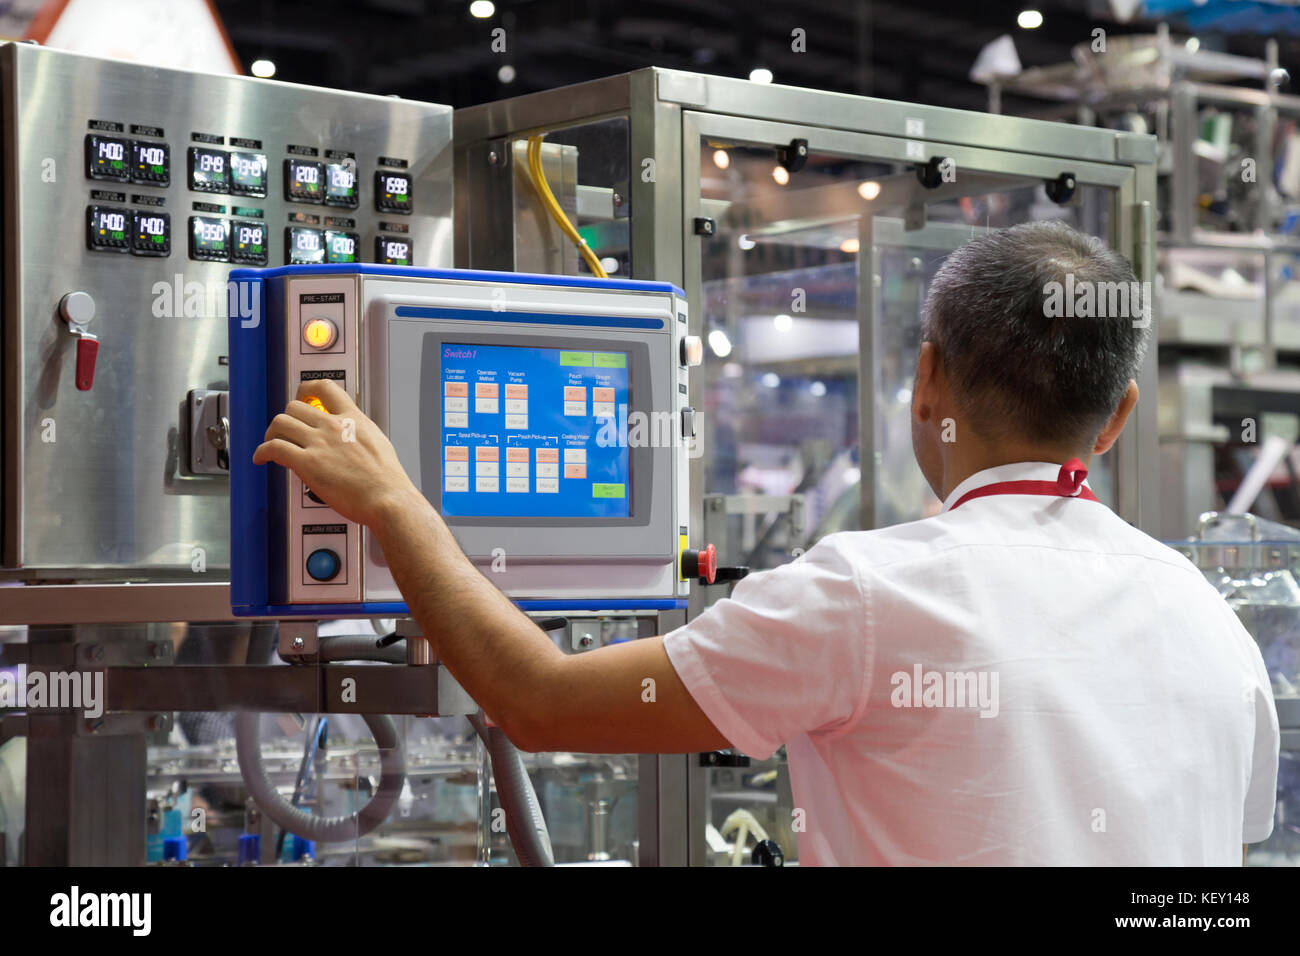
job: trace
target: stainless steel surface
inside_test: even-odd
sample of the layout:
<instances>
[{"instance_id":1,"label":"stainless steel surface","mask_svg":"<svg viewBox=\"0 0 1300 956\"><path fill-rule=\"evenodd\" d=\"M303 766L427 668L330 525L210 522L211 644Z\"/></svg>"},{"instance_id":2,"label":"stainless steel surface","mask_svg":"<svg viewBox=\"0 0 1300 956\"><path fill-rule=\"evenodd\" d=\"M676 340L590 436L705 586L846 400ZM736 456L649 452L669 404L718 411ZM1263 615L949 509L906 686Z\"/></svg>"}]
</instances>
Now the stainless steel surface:
<instances>
[{"instance_id":1,"label":"stainless steel surface","mask_svg":"<svg viewBox=\"0 0 1300 956\"><path fill-rule=\"evenodd\" d=\"M749 82L745 80L657 69L659 99L700 111L862 133L870 133L957 145L986 146L991 144L1021 152L1074 157L1082 161L1117 162L1118 143L1127 138L1147 140L1134 134L1114 132L1103 135L1077 127L1058 126L1039 121L844 94ZM1153 141L1150 145L1149 161L1154 160ZM1135 144L1125 149L1142 148Z\"/></svg>"},{"instance_id":2,"label":"stainless steel surface","mask_svg":"<svg viewBox=\"0 0 1300 956\"><path fill-rule=\"evenodd\" d=\"M292 213L353 219L367 260L380 222L395 221L409 228L418 266L447 267L452 257L451 110L446 107L255 79L165 70L81 56L25 44L0 46L0 77L3 83L4 242L3 435L3 565L9 577L221 580L229 563L227 480L219 475L188 475L182 408L191 389L223 389L226 381L225 263L192 261L187 254L188 219L195 201L264 209L271 265L284 263L282 235ZM91 120L124 124L160 127L170 148L171 182L167 187L88 180L85 173L83 140ZM165 199L173 230L170 256L150 257L93 252L86 248L86 212L93 190L123 194L125 207ZM270 171L266 198L195 193L189 189L186 153L193 132L260 140ZM282 167L289 145L356 153L360 206L355 210L286 202ZM71 381L76 342L55 311L64 294L87 292L98 306L89 330L100 339L94 388L79 392ZM413 179L414 216L376 212L372 178L380 156L406 159Z\"/></svg>"},{"instance_id":3,"label":"stainless steel surface","mask_svg":"<svg viewBox=\"0 0 1300 956\"><path fill-rule=\"evenodd\" d=\"M33 625L99 623L110 621L122 623L146 623L158 621L234 621L231 611L229 584L222 582L196 582L181 584L138 583L66 585L60 584L18 585L0 588L0 625Z\"/></svg>"},{"instance_id":4,"label":"stainless steel surface","mask_svg":"<svg viewBox=\"0 0 1300 956\"><path fill-rule=\"evenodd\" d=\"M514 142L510 175L513 188L514 210L512 235L515 250L514 271L576 276L578 255L576 248L540 203L528 173L527 141ZM577 213L577 177L578 151L575 147L543 142L541 153L541 162L546 181L560 207L573 221ZM499 234L493 240L502 245Z\"/></svg>"}]
</instances>

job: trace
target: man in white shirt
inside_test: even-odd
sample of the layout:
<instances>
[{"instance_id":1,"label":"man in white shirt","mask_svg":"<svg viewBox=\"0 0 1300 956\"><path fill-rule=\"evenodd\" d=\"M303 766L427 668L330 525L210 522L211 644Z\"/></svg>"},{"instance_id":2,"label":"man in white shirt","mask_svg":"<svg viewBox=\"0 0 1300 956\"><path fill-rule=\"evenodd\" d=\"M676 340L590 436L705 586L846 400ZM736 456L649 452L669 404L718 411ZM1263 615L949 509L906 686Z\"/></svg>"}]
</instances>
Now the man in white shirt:
<instances>
[{"instance_id":1,"label":"man in white shirt","mask_svg":"<svg viewBox=\"0 0 1300 956\"><path fill-rule=\"evenodd\" d=\"M600 752L693 752L731 746L760 759L786 745L795 803L807 830L799 835L802 864L969 864L1224 865L1240 863L1243 844L1265 839L1272 827L1280 734L1267 675L1257 645L1215 591L1186 559L1123 522L1093 496L1083 479L1090 460L1113 446L1138 398L1135 377L1149 335L1137 302L1125 316L1065 318L1051 295L1135 278L1126 260L1061 223L1032 223L979 238L951 255L931 285L913 395L914 451L944 510L933 518L879 530L831 535L789 565L747 577L729 598L669 635L566 656L467 562L437 513L402 470L387 440L333 382L310 383L333 416L296 400L273 422L253 460L288 466L340 513L372 528L414 616L452 674L522 749ZM356 420L355 441L340 441L339 416ZM644 679L655 681L655 701L642 698Z\"/></svg>"}]
</instances>

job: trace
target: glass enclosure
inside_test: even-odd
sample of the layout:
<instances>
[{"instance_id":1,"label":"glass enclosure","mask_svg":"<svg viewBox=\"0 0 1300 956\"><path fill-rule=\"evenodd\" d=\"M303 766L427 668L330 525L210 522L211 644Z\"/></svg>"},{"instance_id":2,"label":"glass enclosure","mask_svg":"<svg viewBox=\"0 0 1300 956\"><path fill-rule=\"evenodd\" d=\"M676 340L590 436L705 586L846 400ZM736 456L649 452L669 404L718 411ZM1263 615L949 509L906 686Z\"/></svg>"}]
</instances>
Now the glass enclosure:
<instances>
[{"instance_id":1,"label":"glass enclosure","mask_svg":"<svg viewBox=\"0 0 1300 956\"><path fill-rule=\"evenodd\" d=\"M1169 543L1193 560L1233 609L1259 646L1269 676L1282 729L1274 828L1269 840L1249 847L1247 865L1300 866L1300 733L1295 728L1300 712L1300 531L1250 514L1228 515L1204 514L1197 537Z\"/></svg>"},{"instance_id":2,"label":"glass enclosure","mask_svg":"<svg viewBox=\"0 0 1300 956\"><path fill-rule=\"evenodd\" d=\"M1063 219L1076 228L1110 241L1114 188L1082 184L1065 206L1049 200L1041 180L999 170L965 170L927 189L911 165L809 150L804 167L793 173L783 165L779 143L726 141L707 134L700 139L700 209L716 227L700 244L699 326L706 345L702 395L708 431L703 465L706 527L728 559L760 570L784 563L832 532L886 526L935 514L941 506L913 460L909 406L924 303L930 281L949 253L982 232L1032 220ZM742 822L778 841L788 861L796 859L788 776L782 751L769 761L707 769L707 861L728 864L737 859L733 842ZM1112 455L1094 460L1089 483L1104 502L1113 503ZM719 510L726 513L726 534L717 534ZM746 496L762 505L747 508ZM756 523L754 511L769 512Z\"/></svg>"},{"instance_id":3,"label":"glass enclosure","mask_svg":"<svg viewBox=\"0 0 1300 956\"><path fill-rule=\"evenodd\" d=\"M69 642L100 669L134 665L145 673L91 683L73 708L27 711L34 733L0 740L0 850L11 866L25 860L24 846L44 854L71 827L68 862L183 863L196 866L268 864L325 865L512 865L517 862L486 750L466 718L364 713L396 704L374 695L387 693L383 678L416 668L395 668L407 651L392 639L392 620L343 620L320 624L321 647L337 642L353 650L326 655L355 679L355 701L324 700L332 685L313 664L287 664L276 654L280 630L274 622L81 626L75 629L0 627L0 684L27 687L37 665L8 663L9 656L39 647L38 656L62 660ZM521 755L549 829L555 862L616 861L636 863L638 848L638 757L548 753ZM628 639L628 621L592 618L595 646ZM78 782L72 811L46 788L68 762ZM70 722L79 745L74 755L42 728ZM280 814L307 813L313 818L302 826L287 826L265 808L275 802ZM0 719L35 701L1 699ZM113 827L98 826L106 807L129 823ZM286 706L251 711L249 701L279 698ZM382 680L370 685L361 672L368 669ZM342 712L351 702L360 713Z\"/></svg>"},{"instance_id":4,"label":"glass enclosure","mask_svg":"<svg viewBox=\"0 0 1300 956\"><path fill-rule=\"evenodd\" d=\"M949 252L980 233L1024 221L1057 218L1093 235L1108 238L1112 189L1082 186L1072 204L1060 206L1048 199L1041 183L1009 176L974 175L970 195L956 195L950 186L937 195L920 186L910 168L813 152L795 177L776 162L774 146L722 145L706 136L701 145L701 209L713 212L718 232L701 246L701 324L709 356L703 369L705 416L712 423L704 467L706 494L802 495L806 536L791 547L805 548L832 531L889 525L936 513L939 504L916 467L911 451L910 400L924 299L929 282ZM865 471L875 479L865 493L873 509L864 523L858 392L864 353L871 363L874 444ZM1110 463L1102 457L1089 478L1102 500L1110 501ZM765 568L778 555L745 554ZM866 351L861 340L863 324L873 332ZM924 210L912 229L908 219L918 207Z\"/></svg>"},{"instance_id":5,"label":"glass enclosure","mask_svg":"<svg viewBox=\"0 0 1300 956\"><path fill-rule=\"evenodd\" d=\"M716 546L720 564L763 570L788 562L830 533L915 520L939 508L912 457L909 401L927 285L949 253L980 232L1030 220L1061 218L1131 257L1140 280L1153 272L1154 141L1130 133L1084 129L787 88L669 70L648 70L505 104L487 104L457 113L457 266L587 274L586 264L534 254L555 244L558 234L524 227L508 264L493 256L492 234L516 225L500 218L501 157L516 157L528 138L544 133L558 200L610 275L675 282L687 293L689 333L700 338L705 359L686 384L700 434L690 459L690 547ZM784 753L764 762L726 753L642 756L638 789L644 861L647 819L657 821L655 862L751 863L758 842L775 842L788 863L798 860ZM1156 499L1154 402L1136 413L1115 451L1094 462L1089 479L1099 497L1128 520L1145 527ZM537 221L535 191L515 175L513 215L526 224ZM690 617L726 596L727 587L691 587ZM1156 393L1153 361L1139 373L1144 394ZM578 151L571 202L565 150Z\"/></svg>"}]
</instances>

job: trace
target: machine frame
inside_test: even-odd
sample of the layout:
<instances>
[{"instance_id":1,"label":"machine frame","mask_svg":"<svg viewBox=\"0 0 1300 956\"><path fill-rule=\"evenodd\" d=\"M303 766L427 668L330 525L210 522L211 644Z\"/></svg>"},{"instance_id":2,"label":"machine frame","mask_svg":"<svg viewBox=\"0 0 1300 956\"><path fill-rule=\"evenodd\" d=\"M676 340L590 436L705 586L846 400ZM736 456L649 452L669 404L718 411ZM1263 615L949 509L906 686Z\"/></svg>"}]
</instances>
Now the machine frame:
<instances>
[{"instance_id":1,"label":"machine frame","mask_svg":"<svg viewBox=\"0 0 1300 956\"><path fill-rule=\"evenodd\" d=\"M631 276L673 282L687 292L692 335L705 335L701 243L711 241L706 221L720 222L729 210L701 198L702 142L764 146L776 151L800 145L808 151L915 166L937 157L952 157L961 171L956 181L928 190L909 174L889 183L878 202L866 206L861 217L867 252L873 216L899 216L923 226L925 202L1073 174L1080 185L1110 189L1109 244L1130 258L1140 282L1155 281L1156 142L1150 136L805 89L651 67L618 76L459 110L455 113L456 266L467 268L538 268L537 259L493 241L522 221L518 203L507 201L518 139L618 118L628 122ZM681 865L706 863L707 771L713 764L699 756L654 755L641 759L642 863ZM1156 446L1157 316L1138 381L1143 397L1114 450L1115 508L1122 517L1147 531L1156 529L1160 488ZM880 318L873 311L872 271L859 269L859 448L874 448L873 413L877 366L871 347ZM704 528L705 464L701 457L691 461L691 528ZM876 461L861 455L862 515L875 513ZM690 405L704 407L704 376L695 375L690 386ZM710 446L708 418L701 422L701 442L707 456ZM702 611L707 599L692 595L691 613ZM828 203L856 200L847 195L826 197ZM577 185L576 203L583 202L583 186ZM555 272L566 266L553 256Z\"/></svg>"}]
</instances>

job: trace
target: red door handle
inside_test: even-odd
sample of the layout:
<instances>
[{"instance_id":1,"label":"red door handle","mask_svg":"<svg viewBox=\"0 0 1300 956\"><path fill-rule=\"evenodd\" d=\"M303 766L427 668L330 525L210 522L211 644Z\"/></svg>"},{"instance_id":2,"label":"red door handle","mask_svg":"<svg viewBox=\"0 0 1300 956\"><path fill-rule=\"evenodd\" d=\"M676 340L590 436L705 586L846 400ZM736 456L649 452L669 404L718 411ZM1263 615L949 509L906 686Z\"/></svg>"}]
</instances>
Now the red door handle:
<instances>
[{"instance_id":1,"label":"red door handle","mask_svg":"<svg viewBox=\"0 0 1300 956\"><path fill-rule=\"evenodd\" d=\"M77 336L77 348L75 378L75 383L78 390L87 391L92 388L99 345L97 338L87 334Z\"/></svg>"}]
</instances>

